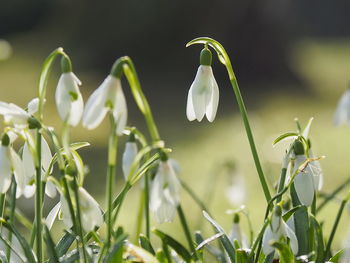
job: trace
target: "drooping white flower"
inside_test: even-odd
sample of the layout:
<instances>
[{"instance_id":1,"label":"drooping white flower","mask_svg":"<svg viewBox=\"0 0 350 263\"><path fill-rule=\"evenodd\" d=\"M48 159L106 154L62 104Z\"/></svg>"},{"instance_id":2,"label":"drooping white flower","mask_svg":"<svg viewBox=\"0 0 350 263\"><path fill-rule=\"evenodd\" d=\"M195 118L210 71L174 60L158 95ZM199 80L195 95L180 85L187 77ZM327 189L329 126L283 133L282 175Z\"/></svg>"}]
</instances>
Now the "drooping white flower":
<instances>
[{"instance_id":1,"label":"drooping white flower","mask_svg":"<svg viewBox=\"0 0 350 263\"><path fill-rule=\"evenodd\" d=\"M25 169L25 174L27 179L27 183L23 191L23 195L27 198L29 198L33 196L35 192L36 186L37 185L29 183L35 179L36 171L35 166L34 159L27 143L25 143L23 147L22 159L23 165ZM47 173L52 159L52 155L49 147L44 137L42 137L41 142L41 170L42 176ZM45 189L45 193L51 198L54 198L56 195L56 189L51 181L47 181Z\"/></svg>"},{"instance_id":2,"label":"drooping white flower","mask_svg":"<svg viewBox=\"0 0 350 263\"><path fill-rule=\"evenodd\" d=\"M217 110L219 99L219 91L218 86L213 73L211 66L212 56L211 52L208 48L204 48L201 52L200 57L200 65L198 69L197 73L188 93L187 105L186 112L188 120L192 121L196 119L200 122L203 118L205 114L207 118L211 123L215 118Z\"/></svg>"},{"instance_id":3,"label":"drooping white flower","mask_svg":"<svg viewBox=\"0 0 350 263\"><path fill-rule=\"evenodd\" d=\"M219 91L218 86L214 77L213 72L211 66L200 65L197 72L194 82L192 84L188 93L187 106L186 112L188 120L192 121L196 119L200 122L203 118L205 114L208 120L208 121L212 122L215 118L217 110L219 99Z\"/></svg>"},{"instance_id":4,"label":"drooping white flower","mask_svg":"<svg viewBox=\"0 0 350 263\"><path fill-rule=\"evenodd\" d=\"M233 175L231 181L232 179L232 183L227 187L226 192L226 196L232 205L236 206L240 206L243 205L246 199L246 189L245 182L243 177L239 175Z\"/></svg>"},{"instance_id":5,"label":"drooping white flower","mask_svg":"<svg viewBox=\"0 0 350 263\"><path fill-rule=\"evenodd\" d=\"M350 89L348 89L341 97L338 103L334 116L333 120L335 126L339 126L343 124L347 124L350 125Z\"/></svg>"},{"instance_id":6,"label":"drooping white flower","mask_svg":"<svg viewBox=\"0 0 350 263\"><path fill-rule=\"evenodd\" d=\"M92 94L88 100L83 114L83 125L88 129L94 129L101 123L108 111L112 111L113 116L117 125L116 126L116 134L121 135L126 125L127 119L127 107L125 97L122 88L120 79L110 74L103 82Z\"/></svg>"},{"instance_id":7,"label":"drooping white flower","mask_svg":"<svg viewBox=\"0 0 350 263\"><path fill-rule=\"evenodd\" d=\"M16 152L12 148L9 144L9 138L8 143L4 143L4 138L0 148L0 193L5 193L9 189L11 182L12 178L12 174L14 174L17 185L17 198L19 193L23 189L26 182L25 174L24 173L24 169L20 158Z\"/></svg>"},{"instance_id":8,"label":"drooping white flower","mask_svg":"<svg viewBox=\"0 0 350 263\"><path fill-rule=\"evenodd\" d=\"M92 231L95 227L100 227L103 223L103 215L98 203L83 187L79 187L78 189L79 203L79 207L81 212L81 216L82 226L85 231L88 232ZM73 225L67 200L66 200L63 194L64 193L60 193L60 202L54 206L52 210L49 213L45 221L45 222L50 229L60 210L61 212L62 219L67 228L71 228Z\"/></svg>"},{"instance_id":9,"label":"drooping white flower","mask_svg":"<svg viewBox=\"0 0 350 263\"><path fill-rule=\"evenodd\" d=\"M132 165L135 159L138 152L138 150L137 145L135 141L128 141L127 143L126 141L125 149L122 158L122 165L123 173L125 180L127 180L131 170Z\"/></svg>"},{"instance_id":10,"label":"drooping white flower","mask_svg":"<svg viewBox=\"0 0 350 263\"><path fill-rule=\"evenodd\" d=\"M60 116L63 121L67 121L71 126L76 126L80 122L83 112L84 104L82 96L79 89L81 82L76 76L73 72L66 72L61 75L58 83L55 96L56 104L57 109Z\"/></svg>"},{"instance_id":11,"label":"drooping white flower","mask_svg":"<svg viewBox=\"0 0 350 263\"><path fill-rule=\"evenodd\" d=\"M157 173L152 183L150 201L150 207L151 211L155 214L155 217L158 223L171 222L175 218L177 208L180 202L180 182L175 173L173 168L168 160L166 161L161 161L159 165Z\"/></svg>"},{"instance_id":12,"label":"drooping white flower","mask_svg":"<svg viewBox=\"0 0 350 263\"><path fill-rule=\"evenodd\" d=\"M239 216L236 212L234 215L234 218L232 226L228 236L231 242L232 242L233 244L236 239L240 246L240 248L247 249L249 248L246 238L243 234L239 223Z\"/></svg>"},{"instance_id":13,"label":"drooping white flower","mask_svg":"<svg viewBox=\"0 0 350 263\"><path fill-rule=\"evenodd\" d=\"M268 255L276 250L270 244L271 241L279 241L282 237L287 238L290 240L290 244L293 254L297 255L298 251L298 242L295 234L291 228L283 221L281 214L281 209L280 207L276 207L271 217L271 219L270 223L266 229L263 236L262 244L263 250L265 255Z\"/></svg>"}]
</instances>

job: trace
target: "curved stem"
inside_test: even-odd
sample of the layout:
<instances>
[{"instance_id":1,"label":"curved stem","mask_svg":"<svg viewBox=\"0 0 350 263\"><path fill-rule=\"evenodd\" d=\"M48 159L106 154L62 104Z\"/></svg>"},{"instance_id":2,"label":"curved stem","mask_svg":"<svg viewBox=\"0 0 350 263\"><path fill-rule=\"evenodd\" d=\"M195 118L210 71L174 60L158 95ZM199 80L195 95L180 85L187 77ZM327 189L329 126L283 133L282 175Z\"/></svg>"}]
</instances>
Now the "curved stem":
<instances>
[{"instance_id":1,"label":"curved stem","mask_svg":"<svg viewBox=\"0 0 350 263\"><path fill-rule=\"evenodd\" d=\"M220 43L213 39L205 37L201 37L195 39L191 41L186 45L187 47L193 44L207 44L214 48L218 55L218 57L221 63L224 64L227 70L230 81L237 101L242 119L243 121L248 139L253 157L256 168L265 197L267 202L271 199L271 196L267 182L261 166L259 157L257 151L252 132L250 127L249 120L247 112L238 84L237 80L232 67L231 62L228 55L224 48Z\"/></svg>"},{"instance_id":2,"label":"curved stem","mask_svg":"<svg viewBox=\"0 0 350 263\"><path fill-rule=\"evenodd\" d=\"M114 180L116 163L118 138L116 134L116 124L114 118L112 114L110 114L110 123L111 129L109 137L108 152L108 165L107 174L106 191L107 213L107 241L106 246L107 250L111 245L111 241L113 225L112 218L112 211L113 213L112 205L113 199L112 201L113 192Z\"/></svg>"},{"instance_id":3,"label":"curved stem","mask_svg":"<svg viewBox=\"0 0 350 263\"><path fill-rule=\"evenodd\" d=\"M35 205L35 209L36 231L36 249L38 262L43 262L43 258L42 233L42 215L43 217L42 210L42 193L41 172L41 138L42 136L38 128L37 130L36 141L37 164L36 169L36 177L35 181L36 185Z\"/></svg>"}]
</instances>

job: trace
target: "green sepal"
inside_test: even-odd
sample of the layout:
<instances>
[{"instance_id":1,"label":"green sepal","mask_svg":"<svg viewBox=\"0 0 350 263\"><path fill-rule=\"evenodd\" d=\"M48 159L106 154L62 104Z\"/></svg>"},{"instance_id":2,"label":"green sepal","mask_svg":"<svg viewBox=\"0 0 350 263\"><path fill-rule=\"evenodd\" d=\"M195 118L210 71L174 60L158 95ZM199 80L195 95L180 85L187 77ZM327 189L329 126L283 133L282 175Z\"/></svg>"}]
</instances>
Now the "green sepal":
<instances>
[{"instance_id":1,"label":"green sepal","mask_svg":"<svg viewBox=\"0 0 350 263\"><path fill-rule=\"evenodd\" d=\"M212 62L212 54L210 50L207 47L203 49L202 50L200 54L200 65L209 66L211 66Z\"/></svg>"}]
</instances>

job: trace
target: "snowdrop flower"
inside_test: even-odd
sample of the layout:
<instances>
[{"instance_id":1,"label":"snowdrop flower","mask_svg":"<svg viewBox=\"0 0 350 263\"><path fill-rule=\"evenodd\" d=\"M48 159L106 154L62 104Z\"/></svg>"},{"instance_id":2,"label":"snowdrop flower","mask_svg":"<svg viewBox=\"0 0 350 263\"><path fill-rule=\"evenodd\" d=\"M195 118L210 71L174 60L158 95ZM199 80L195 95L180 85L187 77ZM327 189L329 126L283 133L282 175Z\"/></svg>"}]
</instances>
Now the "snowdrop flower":
<instances>
[{"instance_id":1,"label":"snowdrop flower","mask_svg":"<svg viewBox=\"0 0 350 263\"><path fill-rule=\"evenodd\" d=\"M246 238L243 235L239 224L240 218L238 214L239 213L235 213L231 230L228 236L231 242L232 242L233 244L236 239L240 246L240 247L245 249L249 248Z\"/></svg>"},{"instance_id":2,"label":"snowdrop flower","mask_svg":"<svg viewBox=\"0 0 350 263\"><path fill-rule=\"evenodd\" d=\"M158 170L154 179L151 187L150 206L151 211L155 214L155 217L158 223L171 222L175 218L177 208L180 202L180 196L179 198L180 189L180 182L176 175L172 166L168 160L162 160L159 165Z\"/></svg>"},{"instance_id":3,"label":"snowdrop flower","mask_svg":"<svg viewBox=\"0 0 350 263\"><path fill-rule=\"evenodd\" d=\"M25 171L26 177L28 181L24 189L23 194L27 199L33 196L35 192L36 186L35 184L30 184L29 182L34 180L36 173L35 165L33 157L31 152L27 143L25 143L23 147L22 160L24 168L25 166ZM50 149L46 140L42 136L41 143L41 157L42 157L41 161L42 175L48 172L49 167L52 159L52 155ZM47 181L45 189L45 193L51 198L54 198L56 195L56 188L51 181Z\"/></svg>"},{"instance_id":4,"label":"snowdrop flower","mask_svg":"<svg viewBox=\"0 0 350 263\"><path fill-rule=\"evenodd\" d=\"M24 128L28 126L28 122L32 115L36 112L37 112L38 108L39 99L35 98L28 103L28 111L26 111L20 107L12 103L0 102L0 115L3 115L5 123L9 123L13 125L17 128Z\"/></svg>"},{"instance_id":5,"label":"snowdrop flower","mask_svg":"<svg viewBox=\"0 0 350 263\"><path fill-rule=\"evenodd\" d=\"M265 255L268 255L276 250L270 244L271 241L279 241L282 237L285 238L289 238L292 251L295 256L298 252L298 244L296 236L292 229L283 221L282 216L282 210L280 206L276 206L272 214L270 223L268 227L266 229L263 236L262 244L263 250Z\"/></svg>"},{"instance_id":6,"label":"snowdrop flower","mask_svg":"<svg viewBox=\"0 0 350 263\"><path fill-rule=\"evenodd\" d=\"M336 109L333 120L334 120L334 124L335 126L339 126L343 124L347 124L350 125L350 89L346 89L348 90L343 94L338 103L337 109Z\"/></svg>"},{"instance_id":7,"label":"snowdrop flower","mask_svg":"<svg viewBox=\"0 0 350 263\"><path fill-rule=\"evenodd\" d=\"M239 175L235 175L233 176L232 177L232 182L230 186L226 188L226 196L232 205L236 206L240 206L243 205L246 199L246 191L245 182L243 177Z\"/></svg>"},{"instance_id":8,"label":"snowdrop flower","mask_svg":"<svg viewBox=\"0 0 350 263\"><path fill-rule=\"evenodd\" d=\"M204 48L201 52L200 59L200 65L193 83L192 84L188 93L187 106L186 112L188 120L191 121L196 120L201 121L205 114L209 122L214 121L216 115L219 99L219 91L217 83L214 77L211 65L212 56L210 51L208 48Z\"/></svg>"},{"instance_id":9,"label":"snowdrop flower","mask_svg":"<svg viewBox=\"0 0 350 263\"><path fill-rule=\"evenodd\" d=\"M83 187L79 187L78 190L79 202L79 206L81 213L82 226L84 231L88 232L92 231L96 227L100 227L103 223L103 215L98 203ZM50 212L46 219L46 224L50 229L55 219L61 210L62 219L67 228L72 228L73 224L70 214L69 207L67 201L63 195L63 193L60 193L60 201Z\"/></svg>"},{"instance_id":10,"label":"snowdrop flower","mask_svg":"<svg viewBox=\"0 0 350 263\"><path fill-rule=\"evenodd\" d=\"M24 173L24 169L20 158L16 152L12 148L10 145L10 140L7 134L4 134L1 141L0 150L0 193L6 193L10 186L12 178L12 174L14 174L18 189L17 193L23 189L26 182L26 179Z\"/></svg>"},{"instance_id":11,"label":"snowdrop flower","mask_svg":"<svg viewBox=\"0 0 350 263\"><path fill-rule=\"evenodd\" d=\"M116 123L116 131L117 135L121 135L126 125L127 119L127 107L125 97L122 89L120 77L120 72L115 73L113 66L111 73L103 82L93 93L88 100L83 114L83 125L88 129L94 129L101 123L108 111L112 112L114 119Z\"/></svg>"},{"instance_id":12,"label":"snowdrop flower","mask_svg":"<svg viewBox=\"0 0 350 263\"><path fill-rule=\"evenodd\" d=\"M138 152L137 144L136 144L134 135L132 132L129 137L129 139L126 143L124 152L122 158L122 167L123 173L125 180L128 180L128 177L130 173L132 165L135 159Z\"/></svg>"},{"instance_id":13,"label":"snowdrop flower","mask_svg":"<svg viewBox=\"0 0 350 263\"><path fill-rule=\"evenodd\" d=\"M77 126L81 118L83 113L83 109L84 105L82 96L79 89L81 82L72 71L70 62L67 58L63 57L61 63L62 61L62 70L63 72L59 80L56 91L55 97L57 109L60 116L62 120L67 122L70 126Z\"/></svg>"}]
</instances>

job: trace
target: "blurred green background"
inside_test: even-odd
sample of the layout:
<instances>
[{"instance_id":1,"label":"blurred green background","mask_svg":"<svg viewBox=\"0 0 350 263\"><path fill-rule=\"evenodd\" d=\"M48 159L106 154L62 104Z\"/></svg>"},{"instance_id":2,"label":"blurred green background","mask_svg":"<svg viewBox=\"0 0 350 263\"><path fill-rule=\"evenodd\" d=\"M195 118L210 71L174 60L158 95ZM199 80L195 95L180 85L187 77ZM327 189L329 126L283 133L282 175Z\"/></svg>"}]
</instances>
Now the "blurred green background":
<instances>
[{"instance_id":1,"label":"blurred green background","mask_svg":"<svg viewBox=\"0 0 350 263\"><path fill-rule=\"evenodd\" d=\"M338 99L348 86L350 62L350 21L348 17L349 1L258 0L213 1L181 0L176 1L158 0L98 1L87 0L68 1L22 0L0 1L0 100L17 104L24 107L31 98L36 97L41 64L46 56L58 46L62 46L72 59L74 71L84 84L81 88L85 101L91 93L102 81L116 58L127 54L134 60L145 94L149 100L162 137L173 150L172 157L178 161L181 167L181 176L208 205L218 221L229 231L232 218L225 210L238 208L230 203L225 193L232 179L232 174L222 169L222 163L235 162L237 173L244 178L246 189L246 204L253 221L254 230L258 231L263 219L265 203L236 102L223 66L214 59L213 68L221 93L217 119L211 124L205 121L189 123L185 115L187 93L198 66L199 47L185 48L185 43L198 36L210 36L221 42L229 53L245 100L265 173L272 187L279 175L282 155L287 145L272 146L272 141L281 133L295 130L294 118L298 117L304 126L310 117L315 117L311 132L314 154L327 156L321 163L325 176L323 191L329 192L350 176L350 127L335 128L332 124L332 118ZM104 187L108 123L94 130L88 131L79 126L72 131L74 140L91 142L91 146L81 151L90 172L86 179L86 188L104 203ZM59 131L62 126L55 108L53 94L59 75L59 66L57 65L50 79L45 121ZM136 189L127 198L120 219L130 233L134 233L139 197ZM203 227L208 235L209 227L203 220L201 212L184 191L181 197L192 228ZM146 131L142 117L132 99L128 86L124 85L129 107L129 124ZM325 219L325 233L329 234L339 203L333 202L319 215ZM174 224L166 224L159 226L180 239L184 238L176 220ZM338 235L338 247L348 231L348 214L342 220ZM33 201L20 199L23 208L30 214L33 208ZM120 190L123 180L119 170L116 188Z\"/></svg>"}]
</instances>

